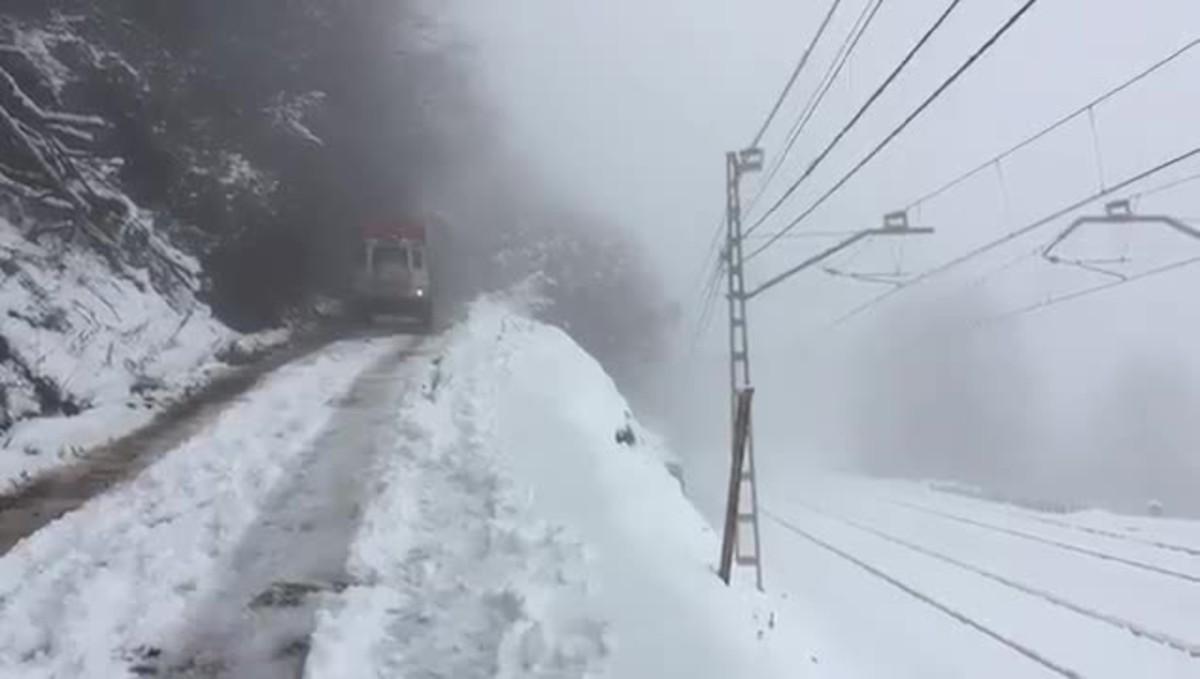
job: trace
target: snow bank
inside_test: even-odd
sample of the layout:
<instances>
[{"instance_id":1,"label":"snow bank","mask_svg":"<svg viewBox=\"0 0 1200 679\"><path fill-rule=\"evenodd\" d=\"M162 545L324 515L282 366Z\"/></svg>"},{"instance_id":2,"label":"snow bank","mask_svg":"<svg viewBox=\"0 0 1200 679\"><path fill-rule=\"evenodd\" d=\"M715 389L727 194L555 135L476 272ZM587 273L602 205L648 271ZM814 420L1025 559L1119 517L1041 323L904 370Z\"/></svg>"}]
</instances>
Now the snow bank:
<instances>
[{"instance_id":1,"label":"snow bank","mask_svg":"<svg viewBox=\"0 0 1200 679\"><path fill-rule=\"evenodd\" d=\"M0 218L0 385L0 491L14 482L146 423L163 401L201 379L215 353L237 336L213 318L207 307L197 302L186 287L181 285L173 300L158 293L145 270L129 269L120 275L92 250L48 238L45 246L32 243L12 224ZM180 256L183 266L196 267Z\"/></svg>"},{"instance_id":2,"label":"snow bank","mask_svg":"<svg viewBox=\"0 0 1200 679\"><path fill-rule=\"evenodd\" d=\"M338 343L303 361L285 367L189 441L162 458L133 481L99 497L23 541L0 560L0 677L127 677L130 665L138 660L139 649L161 648L178 639L189 623L189 615L215 591L222 576L232 571L231 554L258 517L261 505L335 413L338 401L361 371L396 345L380 341Z\"/></svg>"},{"instance_id":3,"label":"snow bank","mask_svg":"<svg viewBox=\"0 0 1200 679\"><path fill-rule=\"evenodd\" d=\"M536 677L792 677L811 660L795 636L784 639L777 603L742 586L724 587L713 571L719 540L684 495L665 462L674 459L637 422L606 372L562 331L524 318L508 304L494 299L475 302L466 321L450 332L443 355L432 363L424 393L410 397L397 421L397 452L378 461L376 496L369 506L348 565L353 586L319 616L306 676L310 678L373 676Z\"/></svg>"}]
</instances>

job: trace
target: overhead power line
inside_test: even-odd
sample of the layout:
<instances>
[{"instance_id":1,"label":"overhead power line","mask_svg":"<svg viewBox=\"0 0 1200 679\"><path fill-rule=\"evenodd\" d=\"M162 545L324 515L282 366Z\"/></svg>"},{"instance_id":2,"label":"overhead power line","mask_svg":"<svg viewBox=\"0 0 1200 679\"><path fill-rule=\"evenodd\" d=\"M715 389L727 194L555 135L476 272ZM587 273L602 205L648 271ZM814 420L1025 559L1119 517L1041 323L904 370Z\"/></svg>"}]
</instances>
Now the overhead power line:
<instances>
[{"instance_id":1,"label":"overhead power line","mask_svg":"<svg viewBox=\"0 0 1200 679\"><path fill-rule=\"evenodd\" d=\"M1047 125L1037 132L909 203L906 210L931 201L979 173L992 167L1006 158L1036 142L1097 106L1114 97L1200 46L1200 38L1195 38L1131 77ZM836 320L830 327L836 327L900 292L906 287L920 283L923 278L917 277L904 286L884 293L853 309ZM1132 198L1142 198L1159 193L1200 178L1200 172L1174 181L1138 192ZM1127 183L1123 182L1107 192L1102 192L1089 197L1082 204L1101 198L1125 187ZM1019 237L1026 232L1019 230L1014 237ZM1034 228L1041 227L1040 222Z\"/></svg>"},{"instance_id":2,"label":"overhead power line","mask_svg":"<svg viewBox=\"0 0 1200 679\"><path fill-rule=\"evenodd\" d=\"M834 0L825 15L822 22L797 63L784 87L775 102L770 112L751 142L750 147L757 147L799 76L805 67L813 50L823 35L842 0Z\"/></svg>"},{"instance_id":3,"label":"overhead power line","mask_svg":"<svg viewBox=\"0 0 1200 679\"><path fill-rule=\"evenodd\" d=\"M700 337L707 327L714 302L718 293L723 264L720 255L720 244L725 218L723 217L718 221L704 259L704 263L701 269L694 288L700 292L700 310L693 328L692 345L693 351Z\"/></svg>"},{"instance_id":4,"label":"overhead power line","mask_svg":"<svg viewBox=\"0 0 1200 679\"><path fill-rule=\"evenodd\" d=\"M1200 173L1194 173L1158 186L1145 189L1134 194L1130 197L1131 201L1135 201L1171 190L1185 184L1200 180Z\"/></svg>"},{"instance_id":5,"label":"overhead power line","mask_svg":"<svg viewBox=\"0 0 1200 679\"><path fill-rule=\"evenodd\" d=\"M718 259L708 282L702 294L702 306L695 333L694 341L698 341L700 335L707 329L716 301L720 295L720 284L725 265L723 259Z\"/></svg>"},{"instance_id":6,"label":"overhead power line","mask_svg":"<svg viewBox=\"0 0 1200 679\"><path fill-rule=\"evenodd\" d=\"M811 95L790 129L782 152L776 154L771 167L746 207L749 214L754 209L782 167L795 145L836 81L842 70L848 63L863 36L871 24L884 0L869 0L858 17L841 45L818 86Z\"/></svg>"},{"instance_id":7,"label":"overhead power line","mask_svg":"<svg viewBox=\"0 0 1200 679\"><path fill-rule=\"evenodd\" d=\"M1165 265L1119 279L1115 279L1079 290L1052 297L1027 306L1012 310L990 317L988 321L1002 320L1027 314L1096 294L1121 286L1174 271L1200 263L1200 256L1196 256Z\"/></svg>"},{"instance_id":8,"label":"overhead power line","mask_svg":"<svg viewBox=\"0 0 1200 679\"><path fill-rule=\"evenodd\" d=\"M985 272L966 285L966 289L971 289L978 288L985 285L994 278L1002 275L1022 264L1033 259L1041 258L1042 254L1043 246L1039 244L1038 246L1028 251L1024 251L1020 253L990 270Z\"/></svg>"},{"instance_id":9,"label":"overhead power line","mask_svg":"<svg viewBox=\"0 0 1200 679\"><path fill-rule=\"evenodd\" d=\"M808 179L841 141L858 123L895 81L961 3L963 0L952 0L934 23L908 52L902 60L868 98L849 121L811 163L805 171L764 214L752 224L746 233L751 233L779 209L804 181ZM1037 1L1029 0L1029 4Z\"/></svg>"},{"instance_id":10,"label":"overhead power line","mask_svg":"<svg viewBox=\"0 0 1200 679\"><path fill-rule=\"evenodd\" d=\"M869 300L836 319L829 327L834 328L843 324L906 290L937 276L944 274L968 261L1043 227L1091 203L1118 192L1122 191L1135 184L1200 155L1200 145L1154 166L1126 178L1110 187L1099 190L1024 226L974 248L938 266L923 273L907 282Z\"/></svg>"},{"instance_id":11,"label":"overhead power line","mask_svg":"<svg viewBox=\"0 0 1200 679\"><path fill-rule=\"evenodd\" d=\"M1051 123L1037 132L927 193L912 201L905 209L911 209L936 198L981 172L1055 131L1144 79L1175 61L1200 45L1200 38L1196 38L1176 50L1130 78Z\"/></svg>"},{"instance_id":12,"label":"overhead power line","mask_svg":"<svg viewBox=\"0 0 1200 679\"><path fill-rule=\"evenodd\" d=\"M822 231L806 231L799 233L786 234L785 238L794 239L808 239L838 237L842 237L852 235L856 231L846 230L826 230ZM755 236L744 236L744 238L752 240L756 238L761 239L769 238L775 235L774 233L762 233Z\"/></svg>"},{"instance_id":13,"label":"overhead power line","mask_svg":"<svg viewBox=\"0 0 1200 679\"><path fill-rule=\"evenodd\" d=\"M705 255L704 264L701 270L700 275L697 281L697 287L702 284L709 278L712 266L719 265L718 258L720 251L720 243L723 230L725 226L725 216L723 216L718 220Z\"/></svg>"},{"instance_id":14,"label":"overhead power line","mask_svg":"<svg viewBox=\"0 0 1200 679\"><path fill-rule=\"evenodd\" d=\"M720 278L721 264L717 258L721 233L725 218L723 214L718 221L698 283L698 288L703 284L702 301L702 310L695 329L695 336L698 336L705 330ZM756 134L750 146L756 147L774 119L808 61L814 49L821 39L842 1L833 0L821 23L791 74L767 117Z\"/></svg>"},{"instance_id":15,"label":"overhead power line","mask_svg":"<svg viewBox=\"0 0 1200 679\"><path fill-rule=\"evenodd\" d=\"M890 133L814 203L789 223L774 237L749 254L746 259L751 259L773 245L778 239L801 223L841 188L895 139L975 63L988 51L1027 13L1038 0L1028 0L984 43Z\"/></svg>"}]
</instances>

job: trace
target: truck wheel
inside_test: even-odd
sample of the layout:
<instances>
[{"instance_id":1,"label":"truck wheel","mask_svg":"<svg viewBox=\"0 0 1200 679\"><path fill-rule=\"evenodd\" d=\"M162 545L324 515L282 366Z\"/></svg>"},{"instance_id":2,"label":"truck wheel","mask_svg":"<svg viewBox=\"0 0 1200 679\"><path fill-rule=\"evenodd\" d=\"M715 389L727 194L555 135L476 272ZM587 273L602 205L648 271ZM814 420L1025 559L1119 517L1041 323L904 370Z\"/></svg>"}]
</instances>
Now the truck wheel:
<instances>
[{"instance_id":1,"label":"truck wheel","mask_svg":"<svg viewBox=\"0 0 1200 679\"><path fill-rule=\"evenodd\" d=\"M374 316L371 306L367 303L360 301L354 304L351 316L354 323L361 326L369 326L373 324Z\"/></svg>"}]
</instances>

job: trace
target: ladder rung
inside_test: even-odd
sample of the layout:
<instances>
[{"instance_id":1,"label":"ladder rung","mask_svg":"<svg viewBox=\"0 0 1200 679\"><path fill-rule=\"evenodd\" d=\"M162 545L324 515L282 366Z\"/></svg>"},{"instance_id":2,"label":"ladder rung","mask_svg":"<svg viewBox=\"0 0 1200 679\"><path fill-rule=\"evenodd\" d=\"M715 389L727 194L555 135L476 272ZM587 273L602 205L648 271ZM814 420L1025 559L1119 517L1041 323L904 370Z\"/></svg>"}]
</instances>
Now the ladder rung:
<instances>
[{"instance_id":1,"label":"ladder rung","mask_svg":"<svg viewBox=\"0 0 1200 679\"><path fill-rule=\"evenodd\" d=\"M759 563L757 557L737 556L736 561L737 565L742 566L755 566Z\"/></svg>"},{"instance_id":2,"label":"ladder rung","mask_svg":"<svg viewBox=\"0 0 1200 679\"><path fill-rule=\"evenodd\" d=\"M735 327L745 326L745 320L742 318L731 318L731 324Z\"/></svg>"},{"instance_id":3,"label":"ladder rung","mask_svg":"<svg viewBox=\"0 0 1200 679\"><path fill-rule=\"evenodd\" d=\"M740 521L756 521L756 515L752 513L740 513L737 518Z\"/></svg>"},{"instance_id":4,"label":"ladder rung","mask_svg":"<svg viewBox=\"0 0 1200 679\"><path fill-rule=\"evenodd\" d=\"M735 351L732 355L733 361L746 361L746 351Z\"/></svg>"}]
</instances>

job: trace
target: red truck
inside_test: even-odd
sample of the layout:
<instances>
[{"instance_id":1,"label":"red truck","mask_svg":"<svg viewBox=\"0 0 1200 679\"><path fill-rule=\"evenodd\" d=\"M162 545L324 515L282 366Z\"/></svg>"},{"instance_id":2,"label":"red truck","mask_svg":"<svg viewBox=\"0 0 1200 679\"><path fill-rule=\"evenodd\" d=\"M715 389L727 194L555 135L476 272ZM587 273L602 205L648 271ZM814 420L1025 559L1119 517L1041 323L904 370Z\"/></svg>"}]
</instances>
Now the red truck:
<instances>
[{"instance_id":1,"label":"red truck","mask_svg":"<svg viewBox=\"0 0 1200 679\"><path fill-rule=\"evenodd\" d=\"M392 314L415 318L425 333L433 329L433 295L428 242L429 222L423 219L401 219L397 220L371 222L364 227L359 263L353 280L353 290L357 308L369 320L380 314Z\"/></svg>"}]
</instances>

